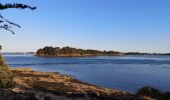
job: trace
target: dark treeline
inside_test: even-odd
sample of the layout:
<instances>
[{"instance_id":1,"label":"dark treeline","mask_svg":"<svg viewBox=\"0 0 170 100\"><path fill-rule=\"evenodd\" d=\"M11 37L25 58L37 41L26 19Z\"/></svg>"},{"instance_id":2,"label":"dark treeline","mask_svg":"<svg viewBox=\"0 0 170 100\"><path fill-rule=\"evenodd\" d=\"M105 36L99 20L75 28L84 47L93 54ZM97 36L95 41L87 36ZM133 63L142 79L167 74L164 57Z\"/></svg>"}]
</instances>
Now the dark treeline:
<instances>
[{"instance_id":1,"label":"dark treeline","mask_svg":"<svg viewBox=\"0 0 170 100\"><path fill-rule=\"evenodd\" d=\"M123 53L115 51L103 51L90 49L84 50L86 49L79 49L67 46L68 47L59 48L61 47L45 47L41 49L38 49L36 53L37 56L91 56L106 55L122 55Z\"/></svg>"},{"instance_id":2,"label":"dark treeline","mask_svg":"<svg viewBox=\"0 0 170 100\"><path fill-rule=\"evenodd\" d=\"M128 53L124 53L124 55L170 55L170 53L146 53L134 52L126 52Z\"/></svg>"},{"instance_id":3,"label":"dark treeline","mask_svg":"<svg viewBox=\"0 0 170 100\"><path fill-rule=\"evenodd\" d=\"M163 54L159 54L162 55L170 55L170 53L165 53Z\"/></svg>"},{"instance_id":4,"label":"dark treeline","mask_svg":"<svg viewBox=\"0 0 170 100\"><path fill-rule=\"evenodd\" d=\"M154 55L151 53L146 53L134 52L128 52L124 54L127 55ZM156 55L156 54L157 53L153 54Z\"/></svg>"}]
</instances>

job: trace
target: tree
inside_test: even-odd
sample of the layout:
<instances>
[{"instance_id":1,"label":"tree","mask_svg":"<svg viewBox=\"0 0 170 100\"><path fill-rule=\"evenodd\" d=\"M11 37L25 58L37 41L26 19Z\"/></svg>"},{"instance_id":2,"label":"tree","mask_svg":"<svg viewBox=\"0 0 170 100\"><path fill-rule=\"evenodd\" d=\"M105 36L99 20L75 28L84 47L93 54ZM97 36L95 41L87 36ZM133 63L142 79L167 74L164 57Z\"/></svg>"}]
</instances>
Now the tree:
<instances>
[{"instance_id":1,"label":"tree","mask_svg":"<svg viewBox=\"0 0 170 100\"><path fill-rule=\"evenodd\" d=\"M105 51L107 50L103 51L90 49L84 50L86 49L79 49L67 46L62 48L56 47L45 47L37 50L36 54L38 55L36 56L73 56L75 55L80 56L84 56L88 55L95 56L99 55L99 56L103 55L104 57L104 55L108 56L119 55L123 54L121 52L113 51Z\"/></svg>"},{"instance_id":2,"label":"tree","mask_svg":"<svg viewBox=\"0 0 170 100\"><path fill-rule=\"evenodd\" d=\"M0 14L0 29L4 29L11 32L13 34L15 34L13 30L12 29L13 26L20 28L21 28L21 26L15 23L10 21L5 18ZM0 3L0 10L13 9L28 9L35 10L36 8L37 7L32 7L28 5L19 3L9 4L4 4Z\"/></svg>"},{"instance_id":3,"label":"tree","mask_svg":"<svg viewBox=\"0 0 170 100\"><path fill-rule=\"evenodd\" d=\"M12 82L12 77L11 73L7 64L5 64L5 62L2 56L0 54L0 90L1 88L5 88L9 87L9 86ZM3 29L8 31L12 33L13 34L15 34L13 30L12 31L12 27L16 27L21 28L21 26L15 23L8 20L1 15L3 14L0 14L0 29ZM0 1L0 11L8 9L29 9L33 10L37 8L36 7L32 7L28 5L19 3L8 4L10 3L6 4L2 4ZM0 46L0 51L2 48L0 44Z\"/></svg>"}]
</instances>

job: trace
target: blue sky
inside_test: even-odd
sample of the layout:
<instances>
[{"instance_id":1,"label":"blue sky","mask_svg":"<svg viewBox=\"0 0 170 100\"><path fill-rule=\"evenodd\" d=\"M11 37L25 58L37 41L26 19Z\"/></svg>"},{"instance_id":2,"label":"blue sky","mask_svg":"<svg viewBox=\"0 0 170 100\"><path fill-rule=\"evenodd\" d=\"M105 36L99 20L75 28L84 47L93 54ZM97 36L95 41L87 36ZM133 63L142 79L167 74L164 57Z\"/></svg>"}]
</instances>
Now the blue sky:
<instances>
[{"instance_id":1,"label":"blue sky","mask_svg":"<svg viewBox=\"0 0 170 100\"><path fill-rule=\"evenodd\" d=\"M42 0L14 0L16 1L21 2L35 6L34 5L38 7L38 9L34 11L26 10L5 10L0 12L4 17L21 25L22 27L21 29L15 28L14 29L17 34L13 35L6 31L0 30L0 43L3 47L3 52L7 52L11 51L14 52L21 51L19 52L35 51L39 48L46 46L57 46L61 47L66 46L70 46L87 49L87 48L103 50L114 50L126 52L130 51L149 52L162 52L160 53L170 52L170 0ZM2 3L6 3L7 0L1 0ZM9 3L12 0L8 0Z\"/></svg>"}]
</instances>

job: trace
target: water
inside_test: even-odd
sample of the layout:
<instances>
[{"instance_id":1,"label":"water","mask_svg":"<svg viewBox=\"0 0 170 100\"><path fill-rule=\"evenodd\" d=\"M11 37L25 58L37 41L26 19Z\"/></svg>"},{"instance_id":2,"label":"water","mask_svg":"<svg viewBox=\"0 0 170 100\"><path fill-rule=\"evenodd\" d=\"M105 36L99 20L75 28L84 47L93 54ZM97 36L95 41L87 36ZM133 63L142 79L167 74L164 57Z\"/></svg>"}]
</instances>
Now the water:
<instances>
[{"instance_id":1,"label":"water","mask_svg":"<svg viewBox=\"0 0 170 100\"><path fill-rule=\"evenodd\" d=\"M109 57L111 56L102 57L104 56L98 57L90 57L68 58L64 58L42 57L38 57L31 55L4 55L8 64L13 67L23 67L32 68L35 70L40 71L57 72L61 72L59 73L70 75L82 81L94 84L105 87L111 88L115 88L131 92L135 92L140 88L144 86L151 86L162 90L163 91L170 91L170 56L117 56Z\"/></svg>"}]
</instances>

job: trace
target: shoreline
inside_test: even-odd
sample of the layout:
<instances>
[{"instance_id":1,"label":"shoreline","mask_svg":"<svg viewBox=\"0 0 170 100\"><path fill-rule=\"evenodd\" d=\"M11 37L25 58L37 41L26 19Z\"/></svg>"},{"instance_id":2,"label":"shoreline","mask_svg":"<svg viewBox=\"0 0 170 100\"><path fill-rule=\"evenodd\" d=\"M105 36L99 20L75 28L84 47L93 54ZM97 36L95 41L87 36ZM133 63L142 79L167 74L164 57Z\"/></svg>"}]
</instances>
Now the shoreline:
<instances>
[{"instance_id":1,"label":"shoreline","mask_svg":"<svg viewBox=\"0 0 170 100\"><path fill-rule=\"evenodd\" d=\"M33 56L40 57L56 57L57 58L58 57L63 58L68 57L69 58L73 58L86 57L98 57L103 56L103 57L107 56L105 57L109 56L107 57L121 56L170 56L169 54L152 54L138 55L133 54L135 55L128 55L124 54L118 55L78 55L80 56L70 55L71 56L67 55L54 55L56 56L52 55L35 55L37 54L33 55Z\"/></svg>"},{"instance_id":2,"label":"shoreline","mask_svg":"<svg viewBox=\"0 0 170 100\"><path fill-rule=\"evenodd\" d=\"M123 55L35 55L33 56L42 57L63 57L61 58L68 57L74 57L72 58L76 57L74 58L79 57L93 57L106 56L126 56L122 54Z\"/></svg>"},{"instance_id":3,"label":"shoreline","mask_svg":"<svg viewBox=\"0 0 170 100\"><path fill-rule=\"evenodd\" d=\"M1 95L1 92L0 95L0 100L19 100L69 100L151 100L155 99L160 100L169 100L170 98L170 92L161 92L158 90L151 87L145 87L139 90L136 94L132 94L128 92L116 89L112 89L99 86L83 82L76 79L70 76L63 74L62 74L55 72L45 72L35 71L31 68L10 68L11 71L13 75L13 84L14 86L9 89L3 91L5 95ZM8 99L11 98L13 99Z\"/></svg>"},{"instance_id":4,"label":"shoreline","mask_svg":"<svg viewBox=\"0 0 170 100\"><path fill-rule=\"evenodd\" d=\"M14 80L15 85L12 91L18 93L30 93L30 90L32 94L39 93L47 93L52 95L59 96L68 97L80 98L83 100L88 100L88 98L96 98L96 100L103 98L102 99L102 100L106 99L108 100L119 99L132 98L132 96L130 93L115 89L110 89L87 83L77 80L70 76L54 72L41 72L35 71L30 68L11 68L11 71L15 76L13 80Z\"/></svg>"}]
</instances>

